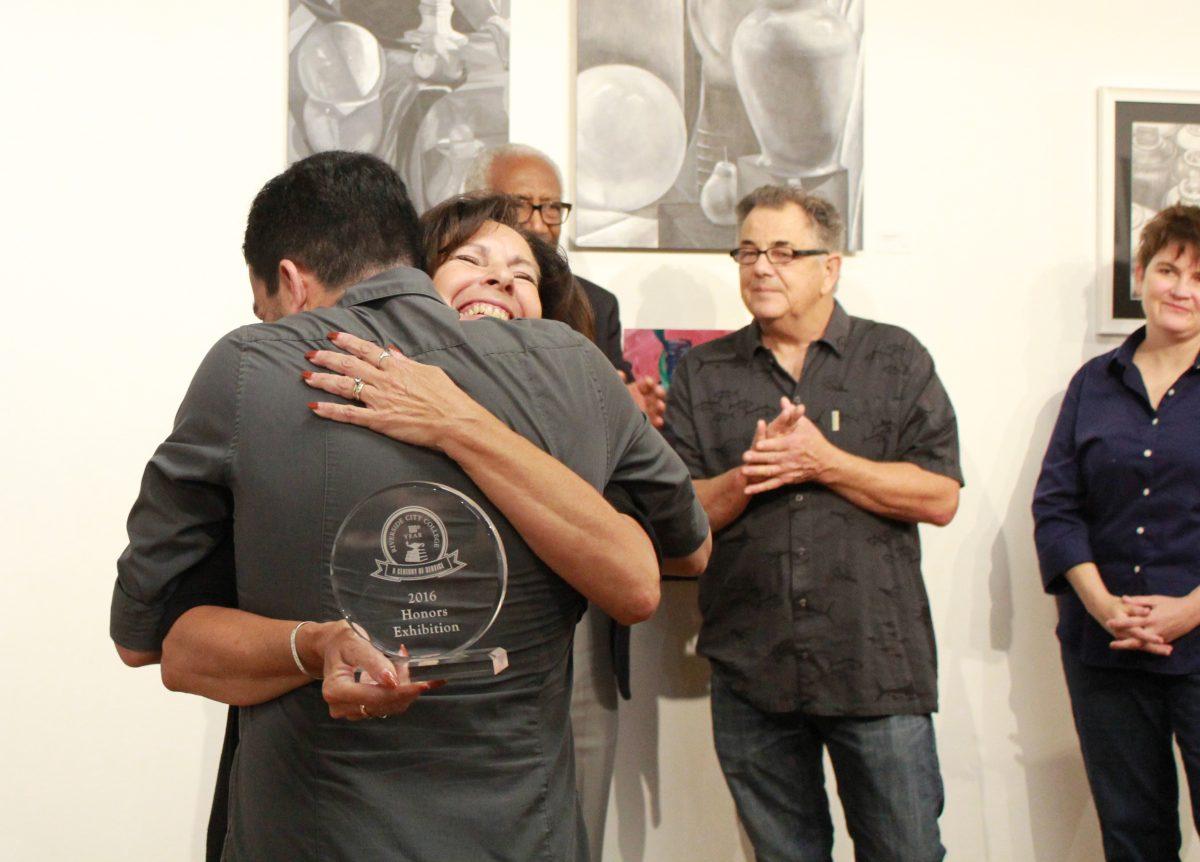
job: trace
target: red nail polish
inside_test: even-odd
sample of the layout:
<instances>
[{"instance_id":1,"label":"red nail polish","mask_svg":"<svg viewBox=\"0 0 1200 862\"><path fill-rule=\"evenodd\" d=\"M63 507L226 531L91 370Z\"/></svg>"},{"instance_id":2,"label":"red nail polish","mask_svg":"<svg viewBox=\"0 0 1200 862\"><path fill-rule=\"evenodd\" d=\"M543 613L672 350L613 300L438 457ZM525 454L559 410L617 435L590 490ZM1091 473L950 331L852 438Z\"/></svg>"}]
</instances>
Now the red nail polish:
<instances>
[{"instance_id":1,"label":"red nail polish","mask_svg":"<svg viewBox=\"0 0 1200 862\"><path fill-rule=\"evenodd\" d=\"M307 405L309 409L316 410L318 406L318 402L308 402Z\"/></svg>"},{"instance_id":2,"label":"red nail polish","mask_svg":"<svg viewBox=\"0 0 1200 862\"><path fill-rule=\"evenodd\" d=\"M313 372L306 370L302 372L302 378L306 380L311 379L313 375Z\"/></svg>"},{"instance_id":3,"label":"red nail polish","mask_svg":"<svg viewBox=\"0 0 1200 862\"><path fill-rule=\"evenodd\" d=\"M317 352L316 350L312 350L305 353L303 357L307 360L311 360L316 354Z\"/></svg>"},{"instance_id":4,"label":"red nail polish","mask_svg":"<svg viewBox=\"0 0 1200 862\"><path fill-rule=\"evenodd\" d=\"M327 334L327 338L332 341L336 341L337 338L340 333L337 331L332 331Z\"/></svg>"}]
</instances>

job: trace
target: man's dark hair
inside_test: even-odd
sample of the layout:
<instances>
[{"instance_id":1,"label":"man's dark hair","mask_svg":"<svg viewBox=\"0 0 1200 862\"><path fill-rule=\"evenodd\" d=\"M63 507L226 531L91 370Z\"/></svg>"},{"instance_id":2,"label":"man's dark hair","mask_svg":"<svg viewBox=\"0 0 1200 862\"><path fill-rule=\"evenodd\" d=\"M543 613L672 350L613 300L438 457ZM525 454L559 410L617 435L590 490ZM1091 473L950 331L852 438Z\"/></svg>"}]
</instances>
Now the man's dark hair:
<instances>
[{"instance_id":1,"label":"man's dark hair","mask_svg":"<svg viewBox=\"0 0 1200 862\"><path fill-rule=\"evenodd\" d=\"M819 242L830 251L842 251L843 225L842 220L835 206L826 199L797 187L769 185L763 185L749 193L737 204L736 211L739 227L754 208L782 209L791 204L798 206L808 217L814 226Z\"/></svg>"},{"instance_id":2,"label":"man's dark hair","mask_svg":"<svg viewBox=\"0 0 1200 862\"><path fill-rule=\"evenodd\" d=\"M1142 229L1135 262L1137 267L1144 271L1157 253L1170 246L1178 246L1180 250L1192 249L1193 253L1200 254L1200 207L1177 204L1162 210L1149 221Z\"/></svg>"},{"instance_id":3,"label":"man's dark hair","mask_svg":"<svg viewBox=\"0 0 1200 862\"><path fill-rule=\"evenodd\" d=\"M450 198L427 211L421 218L424 234L424 251L426 270L431 277L455 250L467 242L489 221L508 226L522 236L530 246L540 272L538 291L543 310L543 318L562 322L594 341L594 315L586 296L573 278L566 260L557 249L520 224L517 217L520 201L515 198L495 193L469 193Z\"/></svg>"},{"instance_id":4,"label":"man's dark hair","mask_svg":"<svg viewBox=\"0 0 1200 862\"><path fill-rule=\"evenodd\" d=\"M327 289L338 290L397 264L422 266L421 235L417 216L401 178L389 165L369 154L330 150L302 159L268 182L255 197L248 216L243 246L244 257L254 276L264 281L268 296L278 291L278 265L285 258L311 271Z\"/></svg>"}]
</instances>

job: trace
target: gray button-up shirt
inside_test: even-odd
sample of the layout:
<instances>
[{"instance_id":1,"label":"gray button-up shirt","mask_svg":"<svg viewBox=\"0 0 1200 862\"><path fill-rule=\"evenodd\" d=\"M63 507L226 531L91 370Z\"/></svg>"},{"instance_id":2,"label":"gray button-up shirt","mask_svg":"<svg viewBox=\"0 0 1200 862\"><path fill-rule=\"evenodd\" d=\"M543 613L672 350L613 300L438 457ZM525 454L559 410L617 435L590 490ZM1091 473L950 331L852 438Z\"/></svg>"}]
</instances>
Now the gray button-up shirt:
<instances>
[{"instance_id":1,"label":"gray button-up shirt","mask_svg":"<svg viewBox=\"0 0 1200 862\"><path fill-rule=\"evenodd\" d=\"M156 631L175 578L208 554L233 524L240 608L275 618L329 620L339 616L327 574L330 550L339 525L357 501L400 480L441 481L478 501L497 526L506 547L509 570L507 597L495 625L476 646L507 648L511 667L495 678L454 681L389 721L352 723L331 719L316 684L241 711L241 737L232 776L227 860L573 860L578 844L568 715L570 638L584 601L544 565L457 466L439 452L401 444L358 427L320 420L303 406L313 396L301 381L305 351L329 345L324 334L339 329L398 349L419 361L438 365L486 408L599 488L620 480L648 514L668 555L685 555L701 545L708 527L681 462L635 407L605 358L591 343L561 324L541 320L460 322L423 273L397 268L348 290L338 306L236 330L218 342L201 365L179 411L174 430L151 459L129 521L130 544L119 561L110 628L115 642L137 649L158 648Z\"/></svg>"},{"instance_id":2,"label":"gray button-up shirt","mask_svg":"<svg viewBox=\"0 0 1200 862\"><path fill-rule=\"evenodd\" d=\"M800 710L817 715L858 716L932 712L937 708L936 657L932 622L921 572L918 526L871 514L818 483L804 483L757 495L740 517L717 534L713 557L699 585L703 623L698 647L737 692L766 712ZM668 435L695 478L710 478L738 466L753 437L755 420L777 416L781 395L803 404L809 417L837 447L877 462L906 461L961 482L955 415L928 353L914 337L900 328L850 316L837 304L823 338L809 348L798 383L779 365L754 324L688 352L673 375L666 417Z\"/></svg>"}]
</instances>

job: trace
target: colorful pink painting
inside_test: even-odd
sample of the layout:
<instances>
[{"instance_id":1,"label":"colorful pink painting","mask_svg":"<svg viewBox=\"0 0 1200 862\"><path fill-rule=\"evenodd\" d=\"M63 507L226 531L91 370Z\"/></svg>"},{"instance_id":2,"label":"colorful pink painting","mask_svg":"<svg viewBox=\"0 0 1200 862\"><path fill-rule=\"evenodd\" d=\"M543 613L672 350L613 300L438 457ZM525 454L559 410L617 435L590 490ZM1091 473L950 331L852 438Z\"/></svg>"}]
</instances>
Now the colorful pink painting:
<instances>
[{"instance_id":1,"label":"colorful pink painting","mask_svg":"<svg viewBox=\"0 0 1200 862\"><path fill-rule=\"evenodd\" d=\"M678 362L689 349L727 334L730 330L646 329L624 329L624 356L631 364L637 377L649 376L661 381L664 386L669 386L671 377Z\"/></svg>"}]
</instances>

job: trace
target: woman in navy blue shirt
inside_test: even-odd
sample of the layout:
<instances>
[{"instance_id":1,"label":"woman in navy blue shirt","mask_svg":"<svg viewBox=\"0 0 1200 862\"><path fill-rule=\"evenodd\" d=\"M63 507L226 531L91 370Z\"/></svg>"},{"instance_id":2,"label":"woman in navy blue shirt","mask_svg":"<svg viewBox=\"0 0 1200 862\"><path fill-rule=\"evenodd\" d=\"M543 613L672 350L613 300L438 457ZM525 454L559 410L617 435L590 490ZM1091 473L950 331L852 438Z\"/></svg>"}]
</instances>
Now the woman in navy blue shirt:
<instances>
[{"instance_id":1,"label":"woman in navy blue shirt","mask_svg":"<svg viewBox=\"0 0 1200 862\"><path fill-rule=\"evenodd\" d=\"M1043 464L1034 498L1035 538L1045 589L1058 597L1062 660L1083 757L1099 816L1106 860L1177 860L1181 841L1173 738L1179 742L1191 791L1194 822L1200 828L1200 360L1200 207L1173 206L1159 213L1143 230L1134 270L1147 323L1117 349L1087 362L1071 379Z\"/></svg>"}]
</instances>

